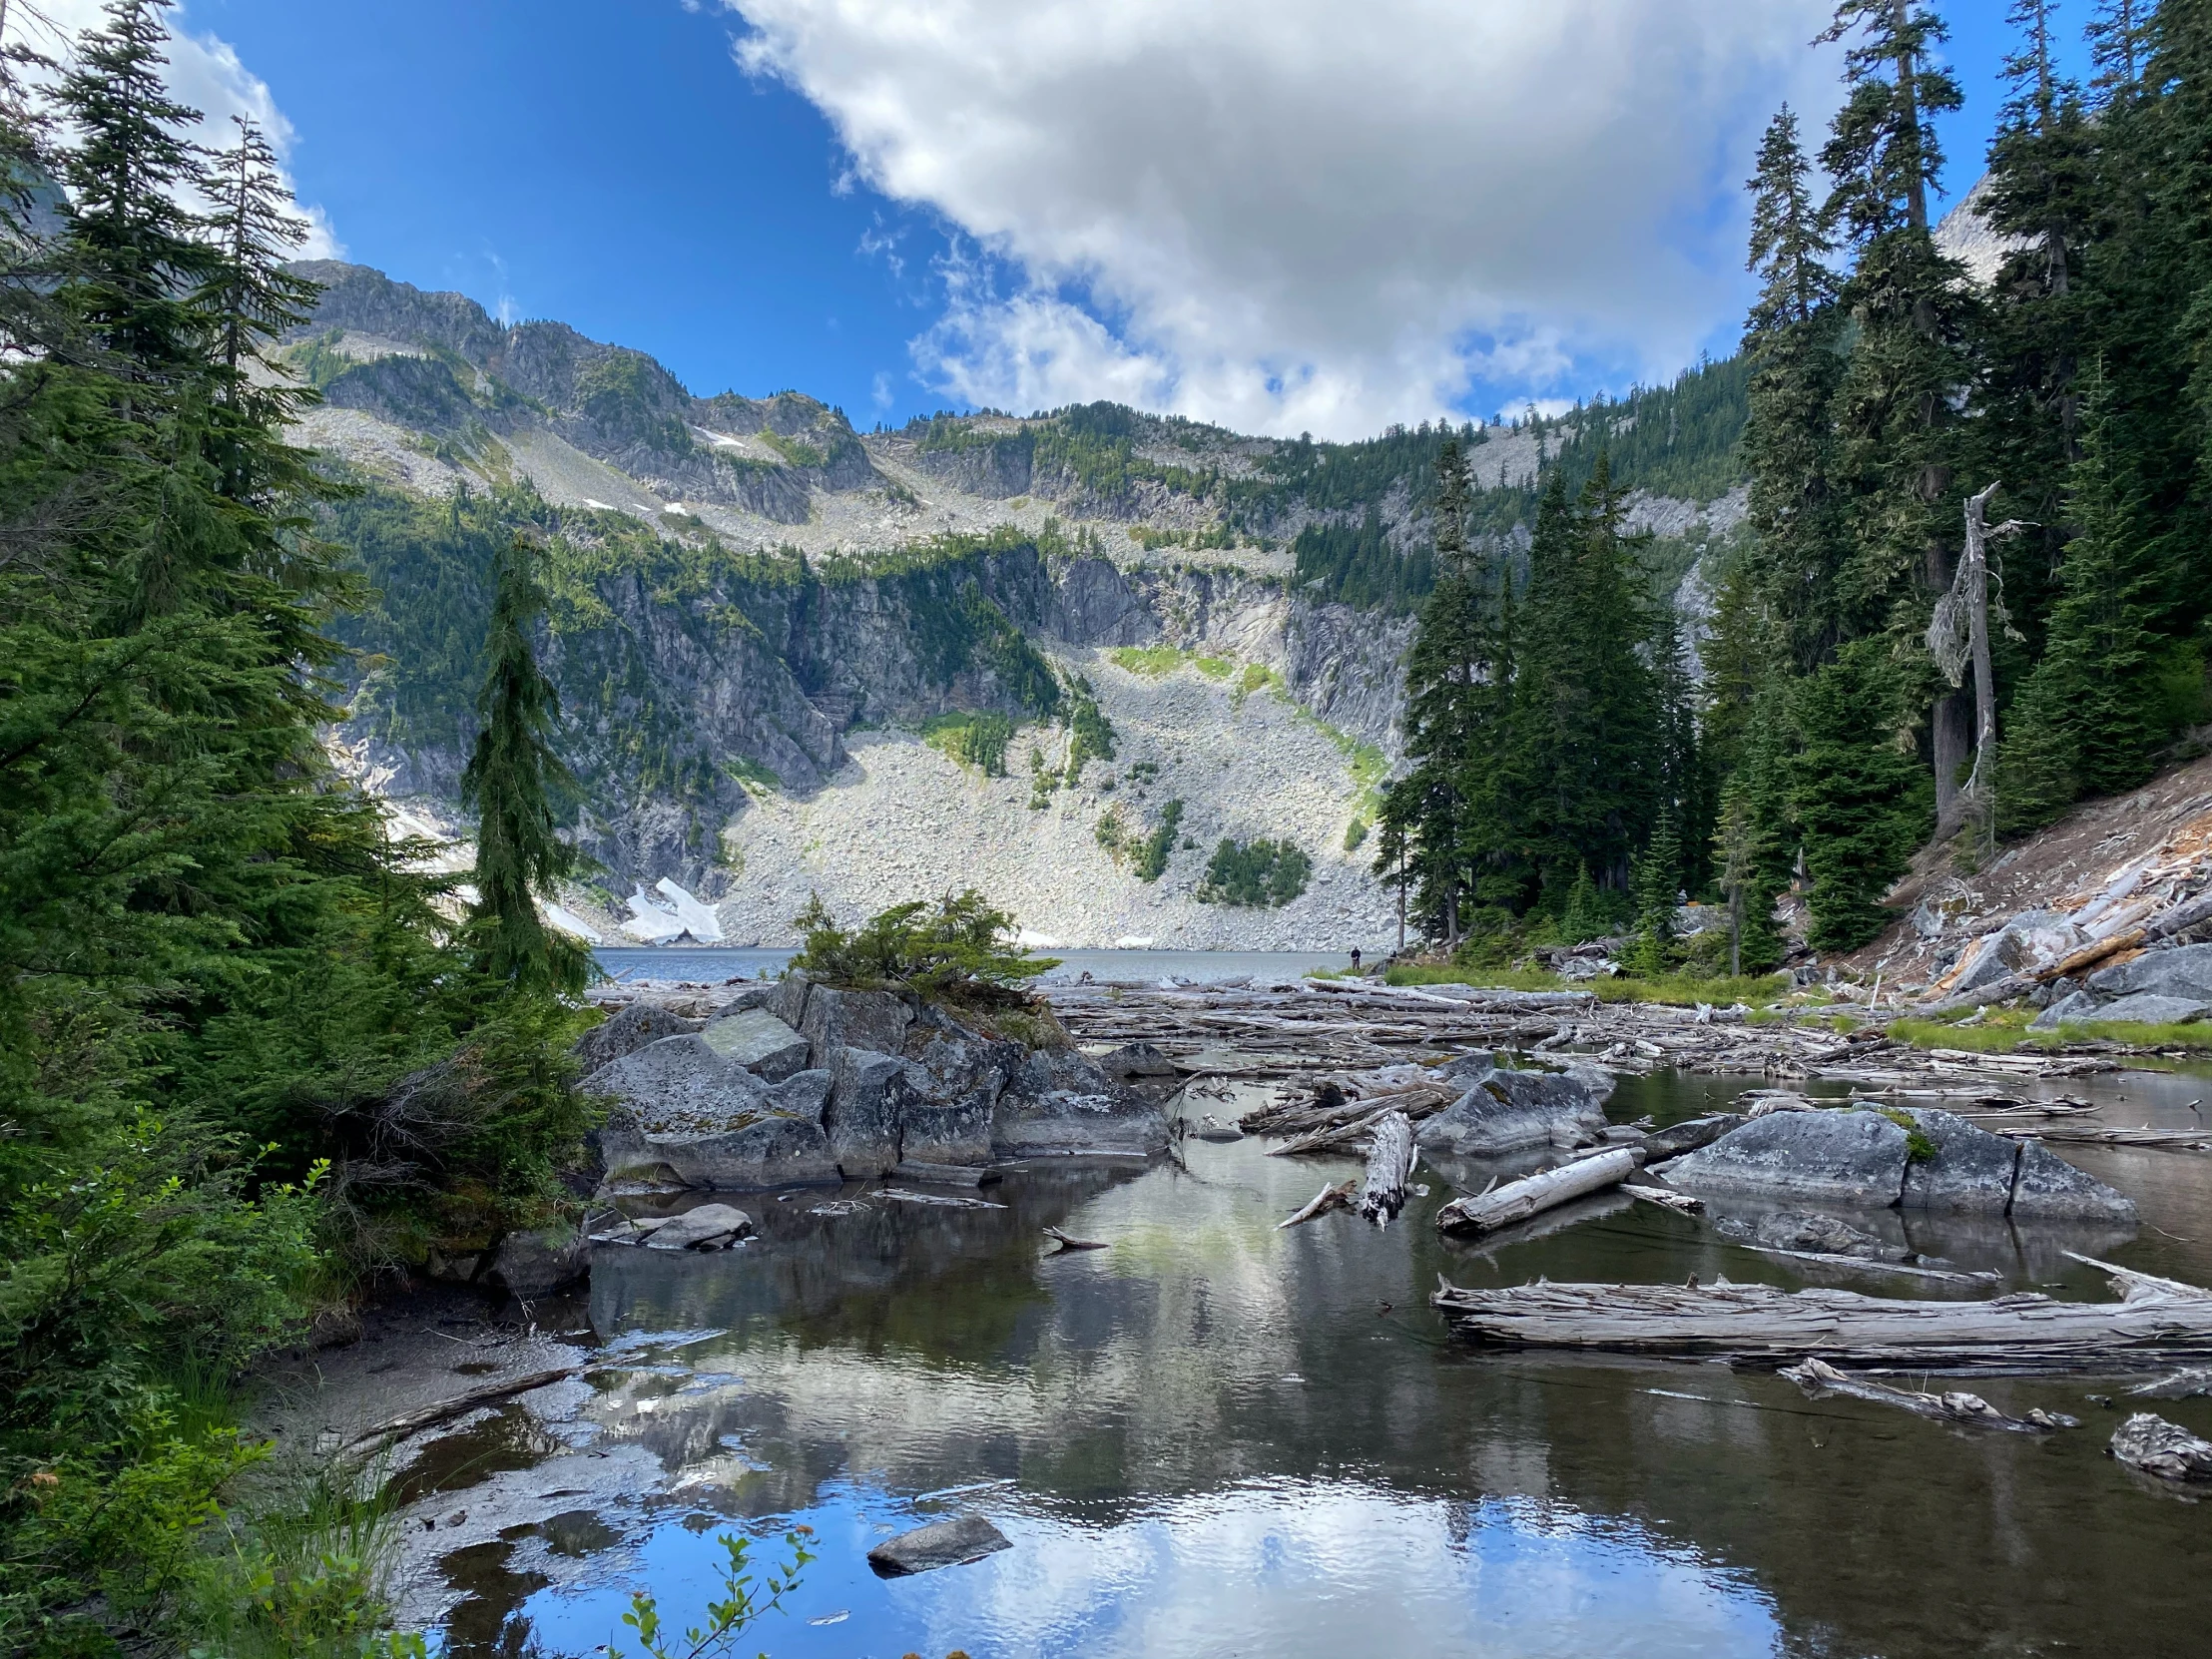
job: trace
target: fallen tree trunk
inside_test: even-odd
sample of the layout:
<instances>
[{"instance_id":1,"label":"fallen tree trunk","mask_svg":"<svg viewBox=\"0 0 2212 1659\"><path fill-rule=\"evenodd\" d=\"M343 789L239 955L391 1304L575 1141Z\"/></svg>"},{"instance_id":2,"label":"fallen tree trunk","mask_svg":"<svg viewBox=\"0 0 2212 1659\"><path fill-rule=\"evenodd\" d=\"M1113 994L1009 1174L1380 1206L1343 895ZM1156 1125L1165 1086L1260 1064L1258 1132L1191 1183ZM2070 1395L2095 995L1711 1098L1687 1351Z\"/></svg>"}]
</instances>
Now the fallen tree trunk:
<instances>
[{"instance_id":1,"label":"fallen tree trunk","mask_svg":"<svg viewBox=\"0 0 2212 1659\"><path fill-rule=\"evenodd\" d=\"M1985 1284L1999 1282L2001 1275L1993 1271L1970 1272L1931 1268L1899 1262L1834 1253L1810 1252L1770 1246L1741 1243L1740 1247L1762 1254L1846 1269L1858 1269L1959 1284Z\"/></svg>"},{"instance_id":2,"label":"fallen tree trunk","mask_svg":"<svg viewBox=\"0 0 2212 1659\"><path fill-rule=\"evenodd\" d=\"M1276 1230L1284 1230L1303 1224L1328 1211L1345 1206L1350 1202L1355 1188L1352 1182L1347 1182L1326 1187L1310 1202L1278 1225Z\"/></svg>"},{"instance_id":3,"label":"fallen tree trunk","mask_svg":"<svg viewBox=\"0 0 2212 1659\"><path fill-rule=\"evenodd\" d=\"M2078 1417L2033 1408L2023 1417L2014 1417L1996 1409L1975 1393L1949 1389L1939 1394L1905 1389L1849 1376L1816 1358L1809 1358L1798 1366L1784 1369L1780 1375L1796 1382L1810 1394L1834 1393L1899 1407L1933 1419L2037 1435L2080 1426Z\"/></svg>"},{"instance_id":4,"label":"fallen tree trunk","mask_svg":"<svg viewBox=\"0 0 2212 1659\"><path fill-rule=\"evenodd\" d=\"M1412 1126L1403 1112L1393 1110L1375 1123L1371 1131L1368 1163L1359 1204L1360 1215L1380 1228L1396 1218L1404 1206L1415 1155Z\"/></svg>"},{"instance_id":5,"label":"fallen tree trunk","mask_svg":"<svg viewBox=\"0 0 2212 1659\"><path fill-rule=\"evenodd\" d=\"M1482 1346L1718 1359L1738 1365L1773 1364L1810 1355L1862 1370L2004 1372L2144 1370L2212 1359L2212 1292L2096 1264L2116 1280L2126 1300L2108 1304L2061 1303L2031 1292L1976 1302L1905 1302L1822 1288L1786 1292L1766 1286L1719 1283L1709 1287L1538 1284L1491 1290L1459 1289L1443 1283L1431 1301L1463 1340Z\"/></svg>"},{"instance_id":6,"label":"fallen tree trunk","mask_svg":"<svg viewBox=\"0 0 2212 1659\"><path fill-rule=\"evenodd\" d=\"M1624 1182L1622 1190L1633 1198L1686 1215L1695 1215L1703 1212L1705 1205L1703 1200L1695 1196L1666 1189Z\"/></svg>"},{"instance_id":7,"label":"fallen tree trunk","mask_svg":"<svg viewBox=\"0 0 2212 1659\"><path fill-rule=\"evenodd\" d=\"M1041 1229L1043 1236L1055 1243L1058 1248L1057 1253L1090 1251L1111 1248L1106 1242L1090 1241L1076 1238L1053 1226L1047 1226Z\"/></svg>"},{"instance_id":8,"label":"fallen tree trunk","mask_svg":"<svg viewBox=\"0 0 2212 1659\"><path fill-rule=\"evenodd\" d=\"M426 1406L387 1419L363 1431L347 1444L348 1451L366 1450L460 1416L479 1407L578 1376L584 1368L578 1365L495 1381Z\"/></svg>"},{"instance_id":9,"label":"fallen tree trunk","mask_svg":"<svg viewBox=\"0 0 2212 1659\"><path fill-rule=\"evenodd\" d=\"M1477 1234L1491 1232L1587 1194L1621 1184L1638 1169L1642 1157L1638 1148L1620 1147L1575 1161L1561 1168L1513 1182L1480 1195L1459 1198L1444 1206L1437 1214L1438 1230L1454 1234Z\"/></svg>"},{"instance_id":10,"label":"fallen tree trunk","mask_svg":"<svg viewBox=\"0 0 2212 1659\"><path fill-rule=\"evenodd\" d=\"M2201 1367L2183 1370L2128 1389L2129 1396L2167 1399L2178 1399L2201 1394L2212 1394L2212 1367Z\"/></svg>"},{"instance_id":11,"label":"fallen tree trunk","mask_svg":"<svg viewBox=\"0 0 2212 1659\"><path fill-rule=\"evenodd\" d=\"M1990 1133L2014 1140L2038 1140L2064 1143L2146 1147L2176 1150L2212 1150L2212 1138L2205 1130L2171 1131L2142 1128L2110 1128L2064 1125L2038 1125L2034 1126L1993 1126Z\"/></svg>"},{"instance_id":12,"label":"fallen tree trunk","mask_svg":"<svg viewBox=\"0 0 2212 1659\"><path fill-rule=\"evenodd\" d=\"M1364 1116L1298 1136L1279 1146L1269 1149L1269 1156L1288 1156L1320 1151L1344 1150L1371 1132L1377 1124L1397 1109L1386 1105L1368 1112Z\"/></svg>"}]
</instances>

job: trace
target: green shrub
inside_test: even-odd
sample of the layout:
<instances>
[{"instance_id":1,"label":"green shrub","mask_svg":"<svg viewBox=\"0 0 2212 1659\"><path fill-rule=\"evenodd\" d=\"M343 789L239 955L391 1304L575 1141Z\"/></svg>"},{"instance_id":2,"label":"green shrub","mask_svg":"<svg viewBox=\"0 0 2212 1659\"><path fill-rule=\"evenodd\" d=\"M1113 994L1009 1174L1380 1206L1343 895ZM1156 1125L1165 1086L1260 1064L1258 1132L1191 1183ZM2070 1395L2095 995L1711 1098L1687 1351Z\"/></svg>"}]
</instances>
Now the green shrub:
<instances>
[{"instance_id":1,"label":"green shrub","mask_svg":"<svg viewBox=\"0 0 2212 1659\"><path fill-rule=\"evenodd\" d=\"M1164 873L1184 812L1184 804L1179 800L1171 800L1163 806L1161 822L1138 848L1134 870L1139 879L1149 883L1156 880Z\"/></svg>"},{"instance_id":2,"label":"green shrub","mask_svg":"<svg viewBox=\"0 0 2212 1659\"><path fill-rule=\"evenodd\" d=\"M1013 992L1057 961L1036 957L1005 941L1015 925L1010 913L991 907L973 887L935 901L912 901L888 908L849 932L840 927L817 892L795 922L805 941L791 964L822 983L844 988L909 989L936 1000L978 993Z\"/></svg>"},{"instance_id":3,"label":"green shrub","mask_svg":"<svg viewBox=\"0 0 2212 1659\"><path fill-rule=\"evenodd\" d=\"M933 717L922 726L923 741L959 763L993 777L1006 777L1005 758L1014 730L1012 719L1001 714L956 712Z\"/></svg>"},{"instance_id":4,"label":"green shrub","mask_svg":"<svg viewBox=\"0 0 2212 1659\"><path fill-rule=\"evenodd\" d=\"M1226 837L1218 845L1196 895L1202 901L1241 907L1280 907L1303 894L1311 874L1311 858L1291 840L1257 839L1246 844Z\"/></svg>"},{"instance_id":5,"label":"green shrub","mask_svg":"<svg viewBox=\"0 0 2212 1659\"><path fill-rule=\"evenodd\" d=\"M1065 777L1071 786L1079 782L1084 764L1092 758L1110 760L1115 756L1115 732L1110 721L1099 708L1089 683L1078 675L1069 690L1071 743Z\"/></svg>"}]
</instances>

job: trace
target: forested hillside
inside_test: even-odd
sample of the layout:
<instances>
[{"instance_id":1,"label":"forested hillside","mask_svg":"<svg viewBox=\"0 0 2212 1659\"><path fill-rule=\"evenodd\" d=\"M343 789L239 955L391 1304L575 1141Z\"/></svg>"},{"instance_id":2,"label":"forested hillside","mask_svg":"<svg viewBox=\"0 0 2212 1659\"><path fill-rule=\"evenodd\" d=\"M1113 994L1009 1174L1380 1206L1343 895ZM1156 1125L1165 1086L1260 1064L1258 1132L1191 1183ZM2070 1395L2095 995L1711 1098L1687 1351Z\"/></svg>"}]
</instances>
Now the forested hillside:
<instances>
[{"instance_id":1,"label":"forested hillside","mask_svg":"<svg viewBox=\"0 0 2212 1659\"><path fill-rule=\"evenodd\" d=\"M1675 960L1670 918L1678 892L1725 898L1746 970L1781 960L1775 902L1794 883L1804 886L1815 950L1850 950L1882 927L1884 894L1932 835L1970 863L2084 796L2126 789L2202 743L2212 540L2212 3L2105 0L2087 23L2094 76L2084 87L2057 73L2047 0L2023 0L1981 199L2002 255L1992 287L1979 287L1932 235L1927 202L1945 165L1929 118L1959 106L1935 5L1843 0L1828 38L1845 46L1846 100L1814 156L1793 111L1773 117L1752 180L1751 268L1762 280L1738 364L1749 408L1739 459L1748 488L1749 544L1726 568L1697 689L1684 682L1669 609L1648 604L1622 514L1623 469L1555 467L1546 477L1525 569L1481 540L1480 447L1442 446L1433 571L1409 664L1406 775L1390 790L1379 870L1406 879L1427 933L1477 958L1532 936L1588 937L1635 920L1646 969ZM1626 463L1656 422L1588 437ZM1367 579L1375 603L1402 602L1412 590Z\"/></svg>"}]
</instances>

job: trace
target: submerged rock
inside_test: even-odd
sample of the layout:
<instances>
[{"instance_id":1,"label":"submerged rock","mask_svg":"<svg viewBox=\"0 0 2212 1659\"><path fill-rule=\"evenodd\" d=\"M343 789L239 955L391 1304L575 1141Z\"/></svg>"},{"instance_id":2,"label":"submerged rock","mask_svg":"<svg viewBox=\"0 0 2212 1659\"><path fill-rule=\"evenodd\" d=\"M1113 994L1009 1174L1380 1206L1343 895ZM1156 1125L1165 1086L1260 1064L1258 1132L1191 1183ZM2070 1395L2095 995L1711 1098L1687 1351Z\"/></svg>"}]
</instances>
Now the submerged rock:
<instances>
[{"instance_id":1,"label":"submerged rock","mask_svg":"<svg viewBox=\"0 0 2212 1659\"><path fill-rule=\"evenodd\" d=\"M746 1213L731 1206L711 1203L667 1219L646 1238L646 1249L663 1251L726 1249L754 1232L754 1224Z\"/></svg>"},{"instance_id":2,"label":"submerged rock","mask_svg":"<svg viewBox=\"0 0 2212 1659\"><path fill-rule=\"evenodd\" d=\"M1594 1144L1603 1138L1606 1125L1602 1105L1613 1089L1610 1074L1580 1066L1564 1072L1518 1071L1489 1066L1476 1073L1465 1093L1449 1107L1421 1123L1415 1143L1425 1153L1483 1158L1545 1145L1569 1148Z\"/></svg>"},{"instance_id":3,"label":"submerged rock","mask_svg":"<svg viewBox=\"0 0 2212 1659\"><path fill-rule=\"evenodd\" d=\"M2212 1443L2176 1424L2148 1412L2132 1414L2113 1432L2109 1444L2110 1454L2118 1461L2166 1480L2212 1481Z\"/></svg>"},{"instance_id":4,"label":"submerged rock","mask_svg":"<svg viewBox=\"0 0 2212 1659\"><path fill-rule=\"evenodd\" d=\"M1715 1113L1687 1120L1645 1134L1642 1139L1646 1154L1647 1168L1707 1146L1749 1120L1741 1113Z\"/></svg>"},{"instance_id":5,"label":"submerged rock","mask_svg":"<svg viewBox=\"0 0 2212 1659\"><path fill-rule=\"evenodd\" d=\"M1010 1546L1010 1542L991 1522L979 1516L964 1516L913 1529L877 1544L866 1555L870 1566L881 1577L897 1577L972 1562Z\"/></svg>"},{"instance_id":6,"label":"submerged rock","mask_svg":"<svg viewBox=\"0 0 2212 1659\"><path fill-rule=\"evenodd\" d=\"M1717 1232L1740 1243L1767 1248L1852 1257L1867 1261L1904 1262L1914 1254L1832 1216L1792 1212L1776 1212L1751 1219L1724 1216L1715 1222Z\"/></svg>"},{"instance_id":7,"label":"submerged rock","mask_svg":"<svg viewBox=\"0 0 2212 1659\"><path fill-rule=\"evenodd\" d=\"M590 1270L589 1242L577 1229L559 1226L508 1233L499 1243L481 1275L482 1281L524 1300L540 1298L587 1277Z\"/></svg>"}]
</instances>

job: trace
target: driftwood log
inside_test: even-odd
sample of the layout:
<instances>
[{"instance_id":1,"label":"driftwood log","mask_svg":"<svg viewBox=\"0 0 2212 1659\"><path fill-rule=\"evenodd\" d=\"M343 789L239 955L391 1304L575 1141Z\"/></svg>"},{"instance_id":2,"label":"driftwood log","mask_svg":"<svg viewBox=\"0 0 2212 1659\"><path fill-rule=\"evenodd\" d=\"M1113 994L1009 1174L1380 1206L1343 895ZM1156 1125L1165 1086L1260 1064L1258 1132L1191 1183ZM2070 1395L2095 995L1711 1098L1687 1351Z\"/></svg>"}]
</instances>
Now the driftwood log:
<instances>
[{"instance_id":1,"label":"driftwood log","mask_svg":"<svg viewBox=\"0 0 2212 1659\"><path fill-rule=\"evenodd\" d=\"M2128 1390L2130 1397L2158 1398L2171 1400L2212 1393L2212 1367L2198 1367L2178 1371L2166 1377L2150 1381Z\"/></svg>"},{"instance_id":2,"label":"driftwood log","mask_svg":"<svg viewBox=\"0 0 2212 1659\"><path fill-rule=\"evenodd\" d=\"M1347 1182L1326 1187L1312 1200L1278 1225L1276 1230L1284 1230L1303 1224L1322 1214L1350 1203L1355 1190L1355 1183Z\"/></svg>"},{"instance_id":3,"label":"driftwood log","mask_svg":"<svg viewBox=\"0 0 2212 1659\"><path fill-rule=\"evenodd\" d=\"M1438 1230L1452 1234L1479 1234L1495 1231L1576 1198L1624 1183L1641 1164L1640 1148L1618 1147L1541 1174L1518 1180L1478 1195L1464 1196L1445 1205L1437 1214Z\"/></svg>"},{"instance_id":4,"label":"driftwood log","mask_svg":"<svg viewBox=\"0 0 2212 1659\"><path fill-rule=\"evenodd\" d=\"M1043 1236L1050 1240L1058 1247L1056 1253L1091 1251L1111 1248L1106 1242L1084 1240L1068 1235L1056 1226L1047 1226L1041 1229Z\"/></svg>"},{"instance_id":5,"label":"driftwood log","mask_svg":"<svg viewBox=\"0 0 2212 1659\"><path fill-rule=\"evenodd\" d=\"M1949 1269L1940 1269L1837 1253L1811 1252L1731 1241L1756 1253L1849 1270L1862 1270L1956 1284L1989 1284L1999 1282L2002 1275L1988 1270L1971 1272Z\"/></svg>"},{"instance_id":6,"label":"driftwood log","mask_svg":"<svg viewBox=\"0 0 2212 1659\"><path fill-rule=\"evenodd\" d=\"M1784 1369L1780 1375L1796 1382L1810 1394L1835 1393L1899 1407L1933 1419L2036 1435L2081 1426L2078 1417L2034 1408L2020 1418L1997 1410L1976 1394L1955 1389L1936 1393L1902 1388L1850 1376L1815 1358L1809 1358L1798 1366Z\"/></svg>"},{"instance_id":7,"label":"driftwood log","mask_svg":"<svg viewBox=\"0 0 2212 1659\"><path fill-rule=\"evenodd\" d=\"M1810 1355L1856 1369L2000 1373L2144 1370L2212 1359L2212 1292L2092 1262L2114 1279L2125 1300L2107 1304L2061 1303L2032 1292L1967 1302L1901 1301L1821 1288L1787 1292L1767 1286L1720 1283L1707 1287L1537 1284L1493 1290L1460 1289L1443 1282L1431 1301L1461 1339L1480 1346L1723 1360L1736 1365L1771 1364Z\"/></svg>"},{"instance_id":8,"label":"driftwood log","mask_svg":"<svg viewBox=\"0 0 2212 1659\"><path fill-rule=\"evenodd\" d=\"M356 1452L368 1450L460 1416L479 1407L579 1376L584 1368L578 1365L496 1380L445 1399L387 1419L363 1431L348 1443L347 1450Z\"/></svg>"},{"instance_id":9,"label":"driftwood log","mask_svg":"<svg viewBox=\"0 0 2212 1659\"><path fill-rule=\"evenodd\" d=\"M2212 1441L2207 1441L2176 1424L2148 1412L2131 1415L2112 1434L2108 1449L2118 1461L2166 1480L2212 1481Z\"/></svg>"},{"instance_id":10,"label":"driftwood log","mask_svg":"<svg viewBox=\"0 0 2212 1659\"><path fill-rule=\"evenodd\" d=\"M1663 1188L1624 1182L1622 1190L1633 1198L1686 1215L1701 1214L1705 1208L1704 1200L1695 1196Z\"/></svg>"},{"instance_id":11,"label":"driftwood log","mask_svg":"<svg viewBox=\"0 0 2212 1659\"><path fill-rule=\"evenodd\" d=\"M1380 1229L1395 1218L1403 1210L1415 1157L1413 1130L1404 1113L1392 1110L1372 1125L1366 1173L1358 1207L1361 1215Z\"/></svg>"},{"instance_id":12,"label":"driftwood log","mask_svg":"<svg viewBox=\"0 0 2212 1659\"><path fill-rule=\"evenodd\" d=\"M2036 1126L1996 1126L1990 1132L2006 1138L2066 1143L2145 1147L2175 1150L2212 1150L2212 1137L2206 1130L2159 1130L2148 1128L2112 1128L2066 1125L2040 1125Z\"/></svg>"}]
</instances>

